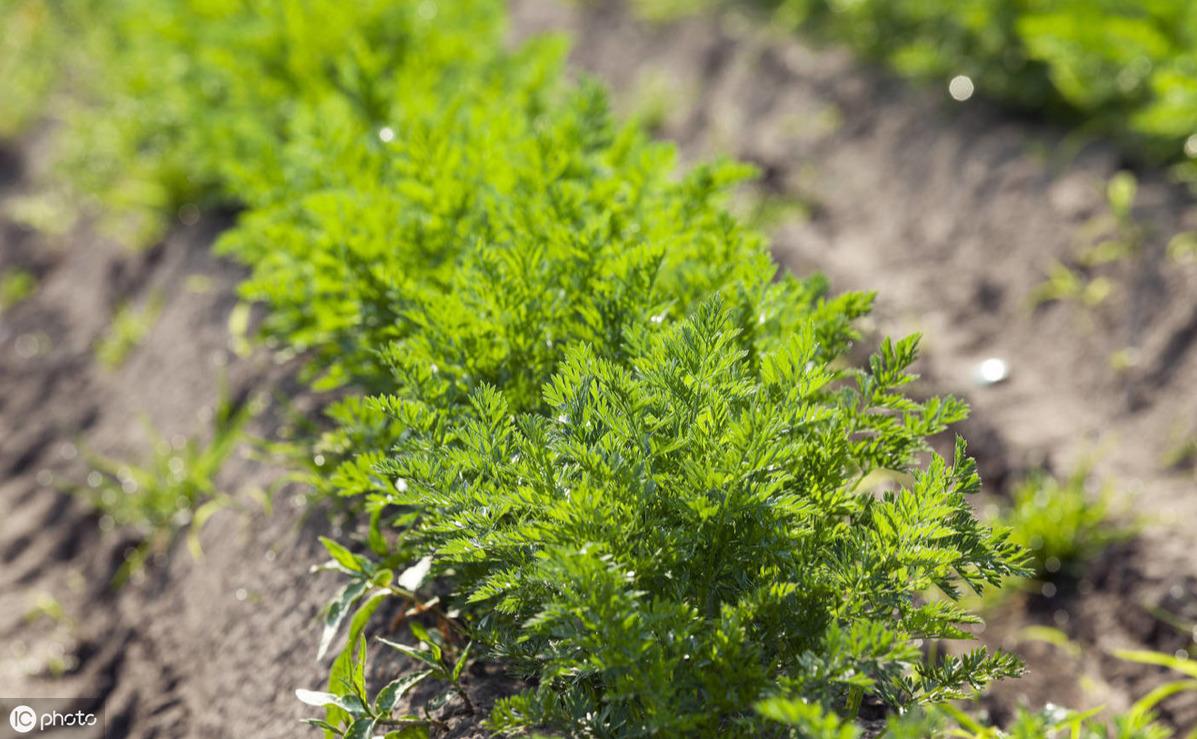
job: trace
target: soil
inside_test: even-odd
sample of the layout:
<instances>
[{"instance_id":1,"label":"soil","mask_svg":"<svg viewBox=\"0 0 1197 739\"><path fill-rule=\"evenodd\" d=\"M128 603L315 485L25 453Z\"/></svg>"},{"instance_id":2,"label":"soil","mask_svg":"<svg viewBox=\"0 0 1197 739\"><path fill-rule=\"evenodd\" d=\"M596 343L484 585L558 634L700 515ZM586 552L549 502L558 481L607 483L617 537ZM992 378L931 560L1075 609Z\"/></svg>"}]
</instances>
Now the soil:
<instances>
[{"instance_id":1,"label":"soil","mask_svg":"<svg viewBox=\"0 0 1197 739\"><path fill-rule=\"evenodd\" d=\"M638 21L620 4L580 6L547 0L515 0L512 36L567 29L575 36L574 68L606 80L625 114L657 112L660 134L677 142L684 163L724 153L758 164L763 176L751 199L771 205L777 261L798 272L824 271L837 289L877 290L875 335L924 332L921 392L961 394L975 409L962 428L995 497L1033 467L1068 473L1083 458L1094 457L1094 476L1114 482L1129 515L1145 517L1142 533L1093 562L1085 576L1055 594L1012 599L991 614L980 639L1015 650L1028 660L1028 676L997 689L988 704L999 719L1020 703L1123 707L1167 676L1108 655L1115 648L1185 649L1193 635L1159 620L1162 611L1182 622L1197 622L1197 563L1185 526L1197 513L1192 466L1165 467L1164 456L1197 427L1197 269L1166 259L1167 237L1194 224L1189 196L1160 171L1142 171L1136 218L1148 230L1135 254L1096 271L1113 285L1109 298L1092 309L1072 300L1032 307L1030 295L1056 261L1075 265L1105 211L1104 182L1125 163L1114 148L1008 115L979 99L956 103L942 89L911 86L836 49L813 47L755 21L720 13L656 24ZM109 530L72 490L86 483L89 454L144 460L150 443L147 426L168 438L208 434L222 376L236 399L264 395L274 400L251 431L269 438L279 432L287 412L318 413L319 400L300 391L295 364L234 352L227 327L241 271L211 255L211 242L234 216L209 214L176 225L163 243L137 254L99 236L87 223L55 237L0 216L0 271L21 266L40 278L35 295L0 314L0 699L57 699L66 707L102 711L111 737L285 737L303 733L294 687L318 688L327 669L315 661L319 611L332 583L307 571L324 558L315 537L335 528L325 514L301 514L302 490L283 486L268 511L252 493L280 479L280 465L241 453L224 465L219 485L238 501L203 528L201 559L177 545L148 565L145 576L118 590L109 584L131 539ZM147 335L116 370L97 364L94 351L120 304L157 301L163 309ZM41 157L37 135L0 150L0 206L37 190ZM1079 657L1019 637L1028 624L1057 625L1084 649ZM1197 725L1197 699L1180 695L1164 703L1164 719L1182 729ZM1009 362L1009 380L983 388L973 380L976 364L993 355ZM482 706L512 685L484 668L468 682ZM476 720L457 718L456 735L477 735Z\"/></svg>"},{"instance_id":2,"label":"soil","mask_svg":"<svg viewBox=\"0 0 1197 739\"><path fill-rule=\"evenodd\" d=\"M232 353L226 326L240 272L212 257L210 243L229 218L208 217L191 226L180 226L161 244L139 255L81 229L54 241L9 223L4 223L0 270L20 266L39 275L37 294L0 315L0 495L5 513L0 519L0 691L6 699L65 698L68 708L102 712L110 736L284 736L301 713L290 689L319 685L320 672L310 645L317 636L316 583L302 573L319 558L312 528L282 499L272 516L248 509L220 511L202 532L203 558L197 561L181 546L150 562L143 577L117 591L110 583L132 541L116 532L103 534L98 517L73 490L86 481L89 454L137 461L149 455L149 428L169 439L207 434L221 376L226 376L233 398L281 387L288 372L262 355L243 360ZM95 362L95 349L119 305L143 303L162 295L162 311L147 335L118 369L107 370ZM249 506L248 489L264 486L273 472L239 455L222 470L220 485ZM256 430L265 432L273 422L263 417ZM26 181L19 178L10 189L18 194Z\"/></svg>"},{"instance_id":3,"label":"soil","mask_svg":"<svg viewBox=\"0 0 1197 739\"><path fill-rule=\"evenodd\" d=\"M319 418L320 399L305 392L296 378L299 361L275 362L267 352L238 355L228 327L242 270L213 256L212 243L233 217L211 213L188 225L179 222L163 242L140 254L97 236L85 225L57 238L35 233L7 219L0 223L0 273L17 267L38 275L36 294L0 315L0 701L4 716L19 702L43 711L97 713L110 737L287 737L318 734L299 725L299 718L322 713L296 701L295 688L322 689L328 666L316 661L322 607L338 584L335 576L308 572L327 558L317 536L337 534L335 523L321 511L304 514L302 489L284 485L264 507L260 491L277 489L285 467L245 446L222 466L218 489L234 497L236 504L215 514L200 531L200 559L179 542L149 562L140 577L117 589L112 583L134 539L107 526L76 492L86 484L93 456L136 462L148 460L154 434L173 443L209 437L223 382L234 402L270 401L251 426L248 438L276 439L292 415ZM95 348L121 305L161 304L151 329L115 370L97 364ZM37 143L5 151L6 178L0 206L36 192ZM482 666L464 680L480 710L487 713L496 695L513 692L512 681ZM381 655L372 661L376 681L407 667L399 660ZM449 715L453 737L475 736L478 720Z\"/></svg>"}]
</instances>

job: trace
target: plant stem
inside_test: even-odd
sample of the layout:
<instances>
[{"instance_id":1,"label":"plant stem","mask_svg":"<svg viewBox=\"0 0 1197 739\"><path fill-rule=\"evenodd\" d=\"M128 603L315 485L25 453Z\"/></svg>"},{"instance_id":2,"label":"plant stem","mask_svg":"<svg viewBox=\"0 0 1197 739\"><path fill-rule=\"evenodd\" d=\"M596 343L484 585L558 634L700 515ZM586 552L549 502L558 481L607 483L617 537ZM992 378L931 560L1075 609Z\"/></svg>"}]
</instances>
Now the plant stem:
<instances>
[{"instance_id":1,"label":"plant stem","mask_svg":"<svg viewBox=\"0 0 1197 739\"><path fill-rule=\"evenodd\" d=\"M854 719L858 716L860 707L863 697L863 689L858 686L855 686L850 689L846 707L846 715L850 718Z\"/></svg>"}]
</instances>

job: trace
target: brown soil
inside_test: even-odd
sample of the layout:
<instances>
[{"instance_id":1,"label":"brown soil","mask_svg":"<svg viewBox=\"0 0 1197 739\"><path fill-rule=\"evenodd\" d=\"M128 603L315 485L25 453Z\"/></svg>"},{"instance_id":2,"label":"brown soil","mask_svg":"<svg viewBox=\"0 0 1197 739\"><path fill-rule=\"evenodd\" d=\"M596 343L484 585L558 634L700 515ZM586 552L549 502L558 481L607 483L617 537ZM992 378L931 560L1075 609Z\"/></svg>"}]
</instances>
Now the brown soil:
<instances>
[{"instance_id":1,"label":"brown soil","mask_svg":"<svg viewBox=\"0 0 1197 739\"><path fill-rule=\"evenodd\" d=\"M136 461L149 455L147 425L168 438L207 434L221 376L226 374L234 397L279 387L286 373L260 355L246 361L231 353L226 325L239 272L213 258L209 246L227 219L210 218L190 227L180 226L163 244L136 255L82 230L54 242L5 222L0 269L23 265L41 276L35 296L0 315L0 497L6 514L0 517L0 691L4 698L68 698L65 707L104 712L110 736L286 736L301 713L290 689L320 684L312 646L317 633L316 583L302 574L318 557L314 533L281 498L274 515L231 509L217 514L202 533L204 557L196 562L183 546L150 563L145 577L117 591L109 585L131 542L117 533L102 535L98 517L71 491L86 480L88 453ZM146 301L157 293L165 297L158 321L119 369L109 371L97 365L94 350L120 303ZM267 483L272 471L238 456L223 469L221 487L251 506L245 490ZM59 603L63 617L40 612L38 604ZM258 431L275 423L264 417Z\"/></svg>"},{"instance_id":2,"label":"brown soil","mask_svg":"<svg viewBox=\"0 0 1197 739\"><path fill-rule=\"evenodd\" d=\"M152 431L169 440L209 436L222 380L235 401L268 396L270 409L252 423L251 437L275 438L289 415L319 418L319 403L294 380L297 362L277 363L264 350L245 358L232 351L228 325L242 271L212 256L212 243L232 217L210 215L191 225L179 224L162 244L136 254L81 228L57 239L34 233L7 220L0 222L0 273L17 266L39 275L37 293L0 315L0 631L0 704L4 718L19 701L47 710L95 712L106 722L107 737L287 737L319 734L298 724L300 717L320 714L295 700L294 688L322 689L328 667L315 661L322 607L339 583L332 574L310 575L309 568L328 559L316 537L336 531L322 513L301 514L302 492L291 486L274 495L268 510L253 493L270 488L284 469L244 449L225 463L218 481L221 490L236 497L237 505L217 513L202 530L200 560L179 542L149 563L141 577L117 590L111 584L133 539L119 531L102 533L103 521L75 492L86 484L91 454L137 463L149 457ZM119 305L161 300L162 309L149 332L118 369L107 369L96 363L95 350ZM23 156L7 149L1 205L30 192L37 177L23 173ZM480 668L464 680L484 711L512 682ZM475 736L477 720L450 715L455 736ZM372 662L378 679L405 666L381 654ZM2 720L0 737L9 737L7 720Z\"/></svg>"},{"instance_id":3,"label":"brown soil","mask_svg":"<svg viewBox=\"0 0 1197 739\"><path fill-rule=\"evenodd\" d=\"M576 7L543 0L516 1L514 35L566 28L576 35L574 64L610 82L624 111L640 111L654 90L668 91L661 134L677 141L686 162L723 152L760 164L764 195L802 203L809 217L784 219L776 228L776 257L795 271L823 270L838 289L877 289L879 333L924 332L923 392L957 392L973 403L973 419L963 426L992 491L1000 493L1025 470L1042 464L1065 473L1084 455L1098 453L1096 473L1115 482L1131 511L1150 517L1141 537L1103 557L1082 581L1054 596L1016 600L992 616L982 639L1013 648L1028 659L1029 675L998 690L990 705L1001 715L1018 702L1123 706L1161 680L1161 673L1115 660L1102 650L1136 646L1172 651L1191 645L1191 637L1157 620L1154 608L1197 621L1197 556L1191 554L1185 525L1197 512L1192 469L1165 470L1161 460L1180 432L1197 431L1197 269L1166 262L1164 239L1187 221L1186 197L1157 172L1145 172L1137 215L1152 231L1137 255L1103 271L1116 286L1110 299L1093 311L1068 303L1030 309L1029 294L1055 260L1074 261L1089 223L1104 212L1103 183L1121 164L1114 150L1098 144L1075 149L1061 132L1009 117L982 102L954 103L941 90L915 89L834 50L817 50L727 15L660 25L637 23L620 6ZM277 737L305 735L294 687L318 687L326 669L315 661L319 609L332 583L306 572L322 558L315 536L333 528L322 516L302 517L286 488L268 513L248 493L277 479L279 468L238 455L222 471L221 486L242 504L220 513L204 528L200 561L180 545L149 565L146 578L115 591L108 584L130 541L110 531L69 490L87 479L86 451L136 460L148 452L143 417L166 437L203 435L224 374L236 398L269 393L274 410L255 421L255 434L274 435L288 407L313 414L318 403L297 390L292 366L232 353L226 326L240 272L210 255L210 243L229 218L212 215L175 229L162 245L136 255L81 228L63 237L45 236L0 219L0 271L19 265L40 275L36 295L0 315L0 699L69 698L62 705L103 711L112 737ZM116 371L97 366L93 351L119 304L163 296L163 310L146 338ZM0 155L0 204L35 187L37 147L27 141ZM1043 645L1018 643L1019 628L1029 623L1057 624L1087 650L1078 660ZM975 363L990 355L1010 362L1010 381L982 389L971 382ZM1183 728L1197 724L1197 701L1182 696L1165 704L1166 719ZM1111 369L1110 356L1131 347L1137 363L1120 373ZM470 688L489 695L506 684L478 674ZM35 614L53 599L65 617ZM473 734L472 721L459 720L458 733Z\"/></svg>"}]
</instances>

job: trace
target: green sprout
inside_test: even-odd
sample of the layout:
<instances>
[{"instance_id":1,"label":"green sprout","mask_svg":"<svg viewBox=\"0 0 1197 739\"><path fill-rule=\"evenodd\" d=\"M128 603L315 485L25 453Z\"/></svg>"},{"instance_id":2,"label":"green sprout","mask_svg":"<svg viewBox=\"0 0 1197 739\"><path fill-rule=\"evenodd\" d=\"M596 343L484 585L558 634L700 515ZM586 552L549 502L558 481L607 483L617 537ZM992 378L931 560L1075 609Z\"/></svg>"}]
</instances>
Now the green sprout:
<instances>
[{"instance_id":1,"label":"green sprout","mask_svg":"<svg viewBox=\"0 0 1197 739\"><path fill-rule=\"evenodd\" d=\"M451 659L443 639L434 636L418 622L413 620L408 624L419 646L411 646L380 638L380 642L397 651L414 662L417 668L389 682L370 699L367 692L365 678L367 647L365 636L359 632L353 642L356 651L345 650L351 657L334 667L329 691L295 690L297 698L307 705L326 709L325 719L305 718L304 723L324 730L344 739L375 736L377 731L386 731L386 739L412 739L429 736L431 729L445 730L448 726L433 714L455 696L460 700L465 711L472 715L476 710L471 698L460 682L469 660L472 645L468 644ZM411 713L394 715L400 701L410 690L426 679L441 682L448 689L438 692L423 705L422 715Z\"/></svg>"},{"instance_id":2,"label":"green sprout","mask_svg":"<svg viewBox=\"0 0 1197 739\"><path fill-rule=\"evenodd\" d=\"M6 272L0 278L0 313L10 308L29 297L37 287L37 278L30 272L20 269L15 269Z\"/></svg>"},{"instance_id":3,"label":"green sprout","mask_svg":"<svg viewBox=\"0 0 1197 739\"><path fill-rule=\"evenodd\" d=\"M115 370L125 362L132 351L141 343L152 328L162 308L163 300L160 293L155 293L144 306L138 307L127 304L120 307L114 317L107 333L99 342L96 348L96 358L101 365L110 370Z\"/></svg>"},{"instance_id":4,"label":"green sprout","mask_svg":"<svg viewBox=\"0 0 1197 739\"><path fill-rule=\"evenodd\" d=\"M1030 552L1030 563L1037 579L1053 579L1060 575L1078 576L1085 565L1112 544L1125 540L1134 534L1136 526L1120 523L1112 508L1112 489L1108 484L1095 493L1089 492L1090 468L1084 463L1062 480L1041 471L1034 472L1015 489L1008 509L999 516L998 523L1012 531L1011 539Z\"/></svg>"},{"instance_id":5,"label":"green sprout","mask_svg":"<svg viewBox=\"0 0 1197 739\"><path fill-rule=\"evenodd\" d=\"M99 455L91 456L92 471L88 476L88 486L79 490L114 527L131 531L140 542L127 554L113 584L120 585L141 571L150 556L166 551L184 531L189 549L197 559L201 554L198 536L206 522L218 511L231 505L233 498L217 489L215 478L225 461L243 439L244 428L258 410L260 404L254 399L238 405L231 401L224 389L216 406L211 439L206 443L196 438L169 441L151 428L152 454L143 467Z\"/></svg>"}]
</instances>

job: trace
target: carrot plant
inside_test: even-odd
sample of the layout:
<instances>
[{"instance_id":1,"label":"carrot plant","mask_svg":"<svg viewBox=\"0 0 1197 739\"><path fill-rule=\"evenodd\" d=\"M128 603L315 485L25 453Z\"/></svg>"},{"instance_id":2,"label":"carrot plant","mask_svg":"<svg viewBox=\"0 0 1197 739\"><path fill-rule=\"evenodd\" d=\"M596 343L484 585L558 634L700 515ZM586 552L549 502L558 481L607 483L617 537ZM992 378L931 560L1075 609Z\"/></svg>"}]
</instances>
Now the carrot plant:
<instances>
[{"instance_id":1,"label":"carrot plant","mask_svg":"<svg viewBox=\"0 0 1197 739\"><path fill-rule=\"evenodd\" d=\"M68 20L65 16L88 0L73 0L63 3L56 3L45 0L4 0L0 5L0 21L6 31L0 39L0 88L5 103L0 112L0 140L19 135L46 109L49 96L57 83L67 41Z\"/></svg>"},{"instance_id":2,"label":"carrot plant","mask_svg":"<svg viewBox=\"0 0 1197 739\"><path fill-rule=\"evenodd\" d=\"M386 600L404 601L408 613L436 612L474 645L469 654L500 662L531 687L496 704L488 725L508 734L543 726L575 735L784 735L792 731L778 716L850 726L866 695L895 709L965 697L1021 669L1014 657L980 649L957 656L924 657L920 639L968 639L963 626L977 621L955 599L1023 572L1019 547L975 520L968 501L980 482L961 442L947 461L931 453L926 440L966 416L965 405L951 397L916 401L906 396L918 337L883 342L864 367L846 361L871 295L830 295L825 279L779 275L762 237L726 212L725 193L751 171L726 162L676 175L672 148L612 119L601 87L562 76L563 43L549 38L508 50L500 3L489 0L342 3L125 0L113 6L106 84L75 122L103 119L79 140L102 136L111 146L85 150L90 189L160 220L188 201L235 202L243 211L219 248L251 269L242 294L269 307L263 333L280 349L307 352L312 383L347 395L329 411L335 428L314 441L315 482L361 515L366 541L325 544L345 582L326 610L321 652L349 631L325 691L300 694L328 711L319 727L344 737L435 729L433 718L394 714L399 687L370 696L364 682L368 620ZM875 471L895 472L911 484L879 495L862 483ZM462 668L439 657L432 677L456 685ZM132 150L139 166L102 180L95 173L117 171ZM469 711L468 691L451 689Z\"/></svg>"}]
</instances>

